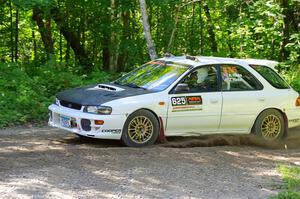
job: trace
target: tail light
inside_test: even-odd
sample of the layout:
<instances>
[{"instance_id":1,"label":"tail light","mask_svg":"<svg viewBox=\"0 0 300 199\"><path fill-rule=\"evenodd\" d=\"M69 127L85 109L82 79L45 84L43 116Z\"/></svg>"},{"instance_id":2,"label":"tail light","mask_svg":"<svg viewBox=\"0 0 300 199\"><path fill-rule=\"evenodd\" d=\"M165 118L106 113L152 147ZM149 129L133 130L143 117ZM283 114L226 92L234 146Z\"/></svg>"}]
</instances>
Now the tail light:
<instances>
[{"instance_id":1,"label":"tail light","mask_svg":"<svg viewBox=\"0 0 300 199\"><path fill-rule=\"evenodd\" d=\"M300 105L300 95L296 100L295 105L299 107Z\"/></svg>"}]
</instances>

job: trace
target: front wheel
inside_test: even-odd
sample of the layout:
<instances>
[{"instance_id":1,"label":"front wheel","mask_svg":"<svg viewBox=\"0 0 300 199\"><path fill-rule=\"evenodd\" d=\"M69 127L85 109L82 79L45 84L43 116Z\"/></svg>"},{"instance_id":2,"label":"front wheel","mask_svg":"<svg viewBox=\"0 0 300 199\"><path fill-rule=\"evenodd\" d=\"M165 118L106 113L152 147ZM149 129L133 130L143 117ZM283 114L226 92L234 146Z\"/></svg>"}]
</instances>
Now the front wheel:
<instances>
[{"instance_id":1,"label":"front wheel","mask_svg":"<svg viewBox=\"0 0 300 199\"><path fill-rule=\"evenodd\" d=\"M157 119L154 114L149 111L145 110L138 110L129 116L126 121L123 128L123 131L121 139L123 143L127 146L134 147L141 147L154 144L158 137L159 133L159 123Z\"/></svg>"},{"instance_id":2,"label":"front wheel","mask_svg":"<svg viewBox=\"0 0 300 199\"><path fill-rule=\"evenodd\" d=\"M284 132L284 122L283 115L277 110L273 109L269 109L261 113L258 117L255 123L254 128L254 132L259 136L263 138L264 140L269 141L279 140L283 138Z\"/></svg>"}]
</instances>

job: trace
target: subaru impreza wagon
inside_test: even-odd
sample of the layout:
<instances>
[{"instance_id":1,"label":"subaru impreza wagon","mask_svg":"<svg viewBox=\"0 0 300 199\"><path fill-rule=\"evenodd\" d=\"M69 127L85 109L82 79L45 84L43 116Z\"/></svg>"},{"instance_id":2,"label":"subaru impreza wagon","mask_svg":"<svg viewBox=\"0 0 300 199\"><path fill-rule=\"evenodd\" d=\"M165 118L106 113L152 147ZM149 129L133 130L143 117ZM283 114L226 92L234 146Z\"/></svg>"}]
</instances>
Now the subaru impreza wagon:
<instances>
[{"instance_id":1,"label":"subaru impreza wagon","mask_svg":"<svg viewBox=\"0 0 300 199\"><path fill-rule=\"evenodd\" d=\"M185 56L175 57L171 55L149 62L110 83L102 83L63 91L57 94L55 103L49 106L50 114L49 125L72 132L78 135L96 138L121 140L125 145L136 147L150 145L156 142L159 137L168 136L193 136L203 134L246 134L253 133L267 141L282 139L288 134L288 128L300 125L300 95L290 87L287 82L278 75L274 68L278 63L274 61L264 60Z\"/></svg>"}]
</instances>

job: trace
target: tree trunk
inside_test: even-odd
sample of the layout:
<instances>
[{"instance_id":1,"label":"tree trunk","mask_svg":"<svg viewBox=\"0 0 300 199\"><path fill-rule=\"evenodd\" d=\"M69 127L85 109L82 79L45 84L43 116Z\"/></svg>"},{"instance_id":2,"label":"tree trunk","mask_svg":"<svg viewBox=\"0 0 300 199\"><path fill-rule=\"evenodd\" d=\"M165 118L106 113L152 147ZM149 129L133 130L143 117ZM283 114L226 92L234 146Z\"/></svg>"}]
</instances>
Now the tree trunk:
<instances>
[{"instance_id":1,"label":"tree trunk","mask_svg":"<svg viewBox=\"0 0 300 199\"><path fill-rule=\"evenodd\" d=\"M16 11L16 15L15 28L15 60L17 63L18 59L18 50L19 34L19 10L17 7Z\"/></svg>"},{"instance_id":2,"label":"tree trunk","mask_svg":"<svg viewBox=\"0 0 300 199\"><path fill-rule=\"evenodd\" d=\"M189 33L190 31L190 40L189 38L190 44L190 51L191 55L194 55L194 46L195 42L193 41L195 41L194 34L194 29L195 13L195 4L193 4L192 7L192 20L190 29Z\"/></svg>"},{"instance_id":3,"label":"tree trunk","mask_svg":"<svg viewBox=\"0 0 300 199\"><path fill-rule=\"evenodd\" d=\"M213 25L211 17L209 8L207 4L205 2L203 6L203 7L207 20L207 25L209 37L211 45L211 51L213 52L217 52L218 50L217 43L215 38L215 34L213 29Z\"/></svg>"},{"instance_id":4,"label":"tree trunk","mask_svg":"<svg viewBox=\"0 0 300 199\"><path fill-rule=\"evenodd\" d=\"M10 36L10 40L11 56L11 62L15 61L14 60L14 54L13 37L14 33L13 28L13 14L12 1L10 0L9 4L10 12L10 32L11 32Z\"/></svg>"},{"instance_id":5,"label":"tree trunk","mask_svg":"<svg viewBox=\"0 0 300 199\"><path fill-rule=\"evenodd\" d=\"M167 52L170 53L172 48L171 49L174 38L177 26L177 25L179 18L179 12L180 8L179 8L176 10L175 17L174 27L171 33L170 39L167 47Z\"/></svg>"},{"instance_id":6,"label":"tree trunk","mask_svg":"<svg viewBox=\"0 0 300 199\"><path fill-rule=\"evenodd\" d=\"M34 61L37 61L37 45L36 41L35 34L34 30L32 30L32 34L33 46L34 57Z\"/></svg>"},{"instance_id":7,"label":"tree trunk","mask_svg":"<svg viewBox=\"0 0 300 199\"><path fill-rule=\"evenodd\" d=\"M119 37L114 28L112 23L110 24L111 28L111 36L110 34L111 39L110 48L111 46L110 53L109 71L115 71L117 70L117 66L119 49ZM113 22L117 23L118 18L118 14L116 10L117 5L115 0L111 0L110 13L110 21Z\"/></svg>"},{"instance_id":8,"label":"tree trunk","mask_svg":"<svg viewBox=\"0 0 300 199\"><path fill-rule=\"evenodd\" d=\"M47 18L45 23L44 24L43 17L43 11L36 7L36 8L33 9L33 14L32 18L37 24L45 49L47 56L48 59L53 57L54 55L54 48L52 36L51 29L51 22L50 18Z\"/></svg>"},{"instance_id":9,"label":"tree trunk","mask_svg":"<svg viewBox=\"0 0 300 199\"><path fill-rule=\"evenodd\" d=\"M59 36L59 58L61 64L63 60L63 56L62 41L62 34L60 31ZM60 10L61 6L60 1L58 1L58 7ZM68 18L67 20L67 25L68 23Z\"/></svg>"},{"instance_id":10,"label":"tree trunk","mask_svg":"<svg viewBox=\"0 0 300 199\"><path fill-rule=\"evenodd\" d=\"M109 70L110 62L110 52L109 47L110 41L106 38L108 38L107 35L104 35L102 41L102 59L103 69L108 71Z\"/></svg>"},{"instance_id":11,"label":"tree trunk","mask_svg":"<svg viewBox=\"0 0 300 199\"><path fill-rule=\"evenodd\" d=\"M103 29L102 36L102 43L101 41L102 47L102 61L103 69L107 71L109 70L110 62L110 50L111 36L110 32L112 31L109 29ZM109 9L109 5L107 5L104 10L104 20L103 20L106 26L109 26L111 18L110 19Z\"/></svg>"},{"instance_id":12,"label":"tree trunk","mask_svg":"<svg viewBox=\"0 0 300 199\"><path fill-rule=\"evenodd\" d=\"M182 8L187 6L191 4L196 4L194 3L200 2L201 4L201 0L193 0L188 2L187 2L182 5L178 7L177 8L175 14L175 20L174 27L171 33L170 39L167 47L167 52L170 52L172 44L175 34L177 26L177 24L179 20L179 13Z\"/></svg>"},{"instance_id":13,"label":"tree trunk","mask_svg":"<svg viewBox=\"0 0 300 199\"><path fill-rule=\"evenodd\" d=\"M128 51L127 47L124 47L128 41L129 37L130 37L129 26L130 12L128 11L124 12L122 14L123 27L121 41L121 46L124 48L121 48L121 52L118 57L117 67L117 71L119 72L124 71L124 66L128 55Z\"/></svg>"},{"instance_id":14,"label":"tree trunk","mask_svg":"<svg viewBox=\"0 0 300 199\"><path fill-rule=\"evenodd\" d=\"M59 36L59 46L60 58L60 62L62 62L63 58L62 45L62 34L60 31Z\"/></svg>"},{"instance_id":15,"label":"tree trunk","mask_svg":"<svg viewBox=\"0 0 300 199\"><path fill-rule=\"evenodd\" d=\"M229 30L227 30L228 38L228 45L229 53L229 57L234 57L234 52L233 47L231 41L232 43L231 38L231 31Z\"/></svg>"},{"instance_id":16,"label":"tree trunk","mask_svg":"<svg viewBox=\"0 0 300 199\"><path fill-rule=\"evenodd\" d=\"M200 55L204 54L203 53L203 27L202 12L202 2L199 2L199 12L200 28Z\"/></svg>"},{"instance_id":17,"label":"tree trunk","mask_svg":"<svg viewBox=\"0 0 300 199\"><path fill-rule=\"evenodd\" d=\"M66 41L66 44L65 49L66 47L65 56L65 60L68 65L70 58L70 45L69 41ZM66 23L68 27L69 25L69 11L67 8L66 15ZM60 34L61 35L62 35L61 31Z\"/></svg>"},{"instance_id":18,"label":"tree trunk","mask_svg":"<svg viewBox=\"0 0 300 199\"><path fill-rule=\"evenodd\" d=\"M51 10L51 15L53 20L54 20L58 27L60 31L66 40L67 41L69 42L70 46L73 50L76 58L78 59L79 63L83 66L84 72L91 72L92 68L92 65L91 65L87 55L84 48L83 47L80 43L80 40L75 33L71 31L68 26L65 22L65 16L61 13L60 13L59 9L55 8L54 8L52 9Z\"/></svg>"},{"instance_id":19,"label":"tree trunk","mask_svg":"<svg viewBox=\"0 0 300 199\"><path fill-rule=\"evenodd\" d=\"M143 24L145 40L146 40L149 53L151 60L153 60L157 58L157 56L154 43L151 36L150 27L149 25L147 12L146 8L146 4L145 0L139 0L141 14L142 16L142 24Z\"/></svg>"},{"instance_id":20,"label":"tree trunk","mask_svg":"<svg viewBox=\"0 0 300 199\"><path fill-rule=\"evenodd\" d=\"M288 17L290 16L289 11L289 4L288 0L281 0L281 8L283 9L282 13L284 18L283 17L282 35L282 39L283 39L280 46L280 57L281 61L287 60L288 56L288 52L286 50L285 46L288 44L289 40L290 33L289 32L290 21L293 21Z\"/></svg>"},{"instance_id":21,"label":"tree trunk","mask_svg":"<svg viewBox=\"0 0 300 199\"><path fill-rule=\"evenodd\" d=\"M97 51L96 53L97 49L98 39L96 31L93 31L93 36L94 34L93 39L94 37L93 41L92 56L91 60L94 66L95 61L96 62L95 58L97 58Z\"/></svg>"},{"instance_id":22,"label":"tree trunk","mask_svg":"<svg viewBox=\"0 0 300 199\"><path fill-rule=\"evenodd\" d=\"M65 60L68 64L71 56L70 55L70 45L69 41L67 41L66 46L66 51Z\"/></svg>"}]
</instances>

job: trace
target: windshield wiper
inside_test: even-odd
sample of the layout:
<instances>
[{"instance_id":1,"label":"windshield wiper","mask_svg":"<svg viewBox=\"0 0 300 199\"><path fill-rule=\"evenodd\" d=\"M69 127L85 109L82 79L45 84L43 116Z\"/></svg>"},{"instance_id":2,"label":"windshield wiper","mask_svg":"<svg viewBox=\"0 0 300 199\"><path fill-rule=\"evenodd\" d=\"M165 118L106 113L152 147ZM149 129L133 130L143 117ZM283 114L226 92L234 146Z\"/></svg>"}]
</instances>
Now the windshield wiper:
<instances>
[{"instance_id":1,"label":"windshield wiper","mask_svg":"<svg viewBox=\"0 0 300 199\"><path fill-rule=\"evenodd\" d=\"M146 90L148 90L146 88L139 86L133 83L128 83L124 85L132 88L140 88Z\"/></svg>"}]
</instances>

